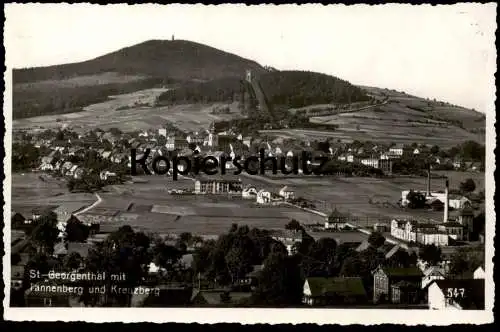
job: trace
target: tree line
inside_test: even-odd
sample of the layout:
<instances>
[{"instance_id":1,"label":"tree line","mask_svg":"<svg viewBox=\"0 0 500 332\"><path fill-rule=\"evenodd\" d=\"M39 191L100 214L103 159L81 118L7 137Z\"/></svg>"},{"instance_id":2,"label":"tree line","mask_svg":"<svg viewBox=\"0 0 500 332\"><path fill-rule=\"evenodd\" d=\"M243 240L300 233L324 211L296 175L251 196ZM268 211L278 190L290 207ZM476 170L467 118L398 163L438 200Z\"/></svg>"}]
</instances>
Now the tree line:
<instances>
[{"instance_id":1,"label":"tree line","mask_svg":"<svg viewBox=\"0 0 500 332\"><path fill-rule=\"evenodd\" d=\"M157 78L151 78L137 81L124 83L115 83L96 85L69 87L53 85L51 89L36 88L36 81L33 88L23 88L14 86L13 91L13 118L16 119L47 115L68 113L81 111L84 107L107 100L109 96L114 95L128 93L144 89L151 88L162 85L166 80Z\"/></svg>"}]
</instances>

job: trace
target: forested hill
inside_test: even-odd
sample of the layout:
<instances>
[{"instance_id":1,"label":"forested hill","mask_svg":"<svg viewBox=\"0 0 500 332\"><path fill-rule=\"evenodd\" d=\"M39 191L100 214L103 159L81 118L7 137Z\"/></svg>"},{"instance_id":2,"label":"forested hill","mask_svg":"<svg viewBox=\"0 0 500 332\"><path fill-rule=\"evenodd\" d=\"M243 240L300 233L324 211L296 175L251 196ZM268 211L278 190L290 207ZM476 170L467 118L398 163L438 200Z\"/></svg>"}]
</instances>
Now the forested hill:
<instances>
[{"instance_id":1,"label":"forested hill","mask_svg":"<svg viewBox=\"0 0 500 332\"><path fill-rule=\"evenodd\" d=\"M136 45L124 48L88 61L45 67L22 69L14 69L13 74L13 84L50 80L59 80L81 76L94 75L107 72L114 72L131 75L143 75L151 77L160 77L183 81L196 80L210 80L230 76L243 77L246 69L251 69L258 73L265 72L264 68L255 62L227 52L205 45L194 42L181 40L151 40Z\"/></svg>"},{"instance_id":2,"label":"forested hill","mask_svg":"<svg viewBox=\"0 0 500 332\"><path fill-rule=\"evenodd\" d=\"M244 77L246 69L250 69L256 73L262 73L267 71L256 62L198 43L180 40L169 41L159 40L152 40L122 49L88 61L54 66L13 70L13 119L53 114L76 112L88 105L104 101L110 96L171 84L187 84L194 81L198 82L230 77Z\"/></svg>"},{"instance_id":3,"label":"forested hill","mask_svg":"<svg viewBox=\"0 0 500 332\"><path fill-rule=\"evenodd\" d=\"M346 103L360 101L365 101L370 99L362 89L338 78L324 74L304 71L273 71L261 74L258 78L269 102L273 105L285 105L289 107L300 107L313 104L340 103ZM177 89L166 92L159 97L159 103L180 103L205 102L234 101L244 90L244 83L241 79L233 78L228 78L207 82L187 85Z\"/></svg>"}]
</instances>

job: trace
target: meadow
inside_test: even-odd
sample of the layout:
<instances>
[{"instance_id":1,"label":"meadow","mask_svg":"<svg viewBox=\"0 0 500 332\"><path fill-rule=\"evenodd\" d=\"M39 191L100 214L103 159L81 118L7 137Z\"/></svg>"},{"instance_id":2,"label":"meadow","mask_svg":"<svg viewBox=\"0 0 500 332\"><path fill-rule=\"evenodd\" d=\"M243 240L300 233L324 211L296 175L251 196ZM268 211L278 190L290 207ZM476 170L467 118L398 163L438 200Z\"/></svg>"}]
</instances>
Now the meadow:
<instances>
[{"instance_id":1,"label":"meadow","mask_svg":"<svg viewBox=\"0 0 500 332\"><path fill-rule=\"evenodd\" d=\"M195 186L192 179L184 178L174 181L169 177L157 176L134 177L135 182L105 187L105 191L99 194L103 201L85 213L104 217L117 216L116 221L104 223L104 229L110 231L124 225L129 225L144 232L162 234L175 234L186 232L207 236L215 236L228 230L233 223L267 229L282 228L293 218L305 224L323 223L325 219L318 215L289 206L264 207L256 205L254 200L247 200L220 195L171 195L167 192L172 189L191 189ZM318 210L328 213L335 209L359 218L358 224L365 226L381 221L389 221L393 218L417 217L427 219L442 220L442 212L402 209L396 205L403 189L426 190L426 178L395 177L382 179L353 177L349 178L334 177L252 176L242 173L243 184L254 184L257 190L264 189L276 192L285 185L294 190L297 196L307 198L316 204ZM12 207L26 208L36 206L63 206L69 211L76 211L93 203L96 199L95 195L82 193L68 193L64 182L34 173L12 174ZM438 172L449 177L451 189L458 188L461 181L471 177L476 183L476 191L484 190L484 173L446 172ZM431 190L435 191L444 190L444 178L432 178L431 183ZM452 211L450 215L455 215L457 211Z\"/></svg>"},{"instance_id":2,"label":"meadow","mask_svg":"<svg viewBox=\"0 0 500 332\"><path fill-rule=\"evenodd\" d=\"M211 114L212 108L226 104L221 103L207 104L192 104L169 106L153 106L157 96L164 92L167 88L156 88L138 91L133 93L111 96L105 102L89 105L83 111L63 114L41 116L14 120L13 125L14 130L51 129L56 129L62 127L69 127L78 132L84 132L98 127L104 130L115 127L125 132L140 130L158 129L168 123L172 123L181 130L194 131L207 128L214 121L221 121L239 117L242 115L235 102L229 105L230 114Z\"/></svg>"},{"instance_id":3,"label":"meadow","mask_svg":"<svg viewBox=\"0 0 500 332\"><path fill-rule=\"evenodd\" d=\"M285 185L294 190L296 195L310 200L316 205L318 210L328 213L334 209L361 218L364 223L372 224L380 220L386 221L396 218L419 217L419 218L441 220L443 212L438 212L423 210L402 209L397 206L397 202L401 197L401 190L426 190L426 177L403 177L381 178L355 177L310 177L276 176L270 175L265 177L245 175L245 178L257 187L265 187L276 190ZM480 173L448 171L434 172L440 176L448 176L450 189L458 189L461 182L468 178L472 178L476 184L476 192L484 189L484 173ZM444 190L445 178L433 178L431 180L431 191L437 191ZM456 215L456 211L451 211L450 216Z\"/></svg>"},{"instance_id":4,"label":"meadow","mask_svg":"<svg viewBox=\"0 0 500 332\"><path fill-rule=\"evenodd\" d=\"M14 173L11 177L11 204L13 208L18 208L23 209L37 206L41 207L50 206L63 206L68 211L76 211L93 203L96 199L95 195L88 193L69 193L66 186L65 182L43 175L43 173Z\"/></svg>"},{"instance_id":5,"label":"meadow","mask_svg":"<svg viewBox=\"0 0 500 332\"><path fill-rule=\"evenodd\" d=\"M272 207L258 207L253 200L244 200L240 198L230 198L224 195L213 196L209 195L169 195L167 190L194 188L194 181L185 178L174 181L168 177L151 177L142 177L140 183L131 183L118 186L106 187L107 192L100 194L103 200L96 208L89 211L91 213L100 213L104 214L118 212L117 222L106 223L106 229L115 229L121 226L120 216L123 216L127 224L139 230L150 233L171 234L186 232L207 236L215 236L227 231L233 223L266 229L283 228L292 218L307 223L325 222L323 217L288 206Z\"/></svg>"}]
</instances>

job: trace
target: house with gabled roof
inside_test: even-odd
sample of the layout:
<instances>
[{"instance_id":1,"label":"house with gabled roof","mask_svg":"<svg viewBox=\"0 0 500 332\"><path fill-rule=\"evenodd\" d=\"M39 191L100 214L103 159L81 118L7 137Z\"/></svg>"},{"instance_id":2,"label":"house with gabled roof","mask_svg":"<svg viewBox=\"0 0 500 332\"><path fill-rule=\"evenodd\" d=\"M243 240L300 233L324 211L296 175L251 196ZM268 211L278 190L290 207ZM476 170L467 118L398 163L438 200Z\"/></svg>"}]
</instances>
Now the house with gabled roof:
<instances>
[{"instance_id":1,"label":"house with gabled roof","mask_svg":"<svg viewBox=\"0 0 500 332\"><path fill-rule=\"evenodd\" d=\"M423 271L423 275L424 275L422 279L421 288L424 289L429 285L435 280L441 280L445 279L446 273L444 268L440 266L430 266Z\"/></svg>"},{"instance_id":2,"label":"house with gabled roof","mask_svg":"<svg viewBox=\"0 0 500 332\"><path fill-rule=\"evenodd\" d=\"M383 301L401 303L401 298L397 296L393 298L393 290L392 286L402 281L408 282L413 284L415 289L421 289L421 282L423 274L419 268L415 267L395 267L397 268L380 266L372 272L374 285L373 288L373 301L376 303ZM401 295L401 291L397 294Z\"/></svg>"},{"instance_id":3,"label":"house with gabled roof","mask_svg":"<svg viewBox=\"0 0 500 332\"><path fill-rule=\"evenodd\" d=\"M305 280L303 288L303 303L312 306L349 304L360 303L365 303L368 299L366 291L361 278L357 277L332 277L328 278L322 277L310 277Z\"/></svg>"},{"instance_id":4,"label":"house with gabled roof","mask_svg":"<svg viewBox=\"0 0 500 332\"><path fill-rule=\"evenodd\" d=\"M484 265L480 265L474 270L473 274L473 278L476 279L485 279L485 270Z\"/></svg>"},{"instance_id":5,"label":"house with gabled roof","mask_svg":"<svg viewBox=\"0 0 500 332\"><path fill-rule=\"evenodd\" d=\"M293 189L287 186L284 186L279 192L279 196L283 197L286 200L290 200L295 198L295 193Z\"/></svg>"},{"instance_id":6,"label":"house with gabled roof","mask_svg":"<svg viewBox=\"0 0 500 332\"><path fill-rule=\"evenodd\" d=\"M41 162L40 169L44 171L51 170L55 169L52 163L54 159L53 157L48 156L41 158Z\"/></svg>"},{"instance_id":7,"label":"house with gabled roof","mask_svg":"<svg viewBox=\"0 0 500 332\"><path fill-rule=\"evenodd\" d=\"M434 280L428 287L428 305L430 310L484 310L485 306L485 279L445 279L443 280Z\"/></svg>"},{"instance_id":8,"label":"house with gabled roof","mask_svg":"<svg viewBox=\"0 0 500 332\"><path fill-rule=\"evenodd\" d=\"M295 246L301 243L303 239L303 235L304 235L302 230L275 229L269 231L270 236L275 240L280 242L284 244L287 249L289 255L293 255L295 252Z\"/></svg>"}]
</instances>

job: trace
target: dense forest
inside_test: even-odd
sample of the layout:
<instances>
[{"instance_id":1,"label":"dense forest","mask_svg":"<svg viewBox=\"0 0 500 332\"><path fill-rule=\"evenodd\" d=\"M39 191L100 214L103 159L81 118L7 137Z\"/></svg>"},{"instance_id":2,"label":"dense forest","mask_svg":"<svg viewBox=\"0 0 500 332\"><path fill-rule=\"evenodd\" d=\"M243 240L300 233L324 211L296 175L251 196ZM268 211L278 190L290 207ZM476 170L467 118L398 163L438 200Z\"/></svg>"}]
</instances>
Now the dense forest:
<instances>
[{"instance_id":1,"label":"dense forest","mask_svg":"<svg viewBox=\"0 0 500 332\"><path fill-rule=\"evenodd\" d=\"M361 89L347 82L335 77L319 73L296 71L273 71L261 75L259 79L262 88L269 102L273 105L285 105L289 107L301 107L313 104L340 103L346 103L362 101L366 101L370 99ZM202 83L194 83L175 90L168 91L159 97L158 101L162 103L221 102L236 101L246 89L246 82L236 78L225 78Z\"/></svg>"},{"instance_id":2,"label":"dense forest","mask_svg":"<svg viewBox=\"0 0 500 332\"><path fill-rule=\"evenodd\" d=\"M106 101L110 95L128 93L143 89L155 87L164 84L171 83L171 81L158 78L152 78L143 80L125 83L116 83L91 86L65 87L55 87L52 89L23 89L14 87L13 92L13 118L17 119L44 115L59 114L81 111L83 107L96 103Z\"/></svg>"},{"instance_id":3,"label":"dense forest","mask_svg":"<svg viewBox=\"0 0 500 332\"><path fill-rule=\"evenodd\" d=\"M159 104L192 103L228 102L231 102L239 99L245 91L245 83L242 79L231 77L213 80L208 82L197 83L193 82L176 89L168 91L159 96L157 101Z\"/></svg>"},{"instance_id":4,"label":"dense forest","mask_svg":"<svg viewBox=\"0 0 500 332\"><path fill-rule=\"evenodd\" d=\"M368 101L370 98L359 88L353 85L348 82L335 77L320 73L301 71L279 71L265 74L260 77L260 83L269 101L274 105L287 105L294 108L315 104L340 103L348 103L362 101Z\"/></svg>"}]
</instances>

